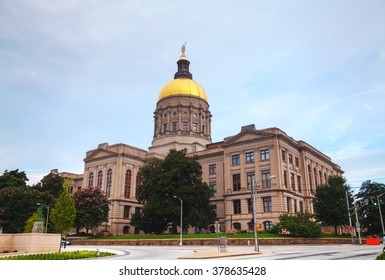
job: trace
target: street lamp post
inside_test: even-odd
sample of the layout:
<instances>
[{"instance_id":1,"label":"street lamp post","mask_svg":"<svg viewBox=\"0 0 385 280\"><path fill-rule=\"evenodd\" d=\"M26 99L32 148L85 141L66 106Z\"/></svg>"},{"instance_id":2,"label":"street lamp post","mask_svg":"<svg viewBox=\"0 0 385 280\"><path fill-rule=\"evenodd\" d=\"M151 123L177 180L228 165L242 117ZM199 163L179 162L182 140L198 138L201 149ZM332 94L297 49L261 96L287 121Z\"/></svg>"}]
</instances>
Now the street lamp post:
<instances>
[{"instance_id":1,"label":"street lamp post","mask_svg":"<svg viewBox=\"0 0 385 280\"><path fill-rule=\"evenodd\" d=\"M49 206L45 204L41 203L37 203L37 205L46 207L47 208L47 212L46 225L46 233L48 233L48 226L49 212Z\"/></svg>"},{"instance_id":2,"label":"street lamp post","mask_svg":"<svg viewBox=\"0 0 385 280\"><path fill-rule=\"evenodd\" d=\"M258 252L259 252L258 235L257 229L256 226L256 193L257 193L256 189L256 185L263 181L267 179L268 180L276 178L276 175L271 175L273 176L270 176L265 179L260 180L255 183L254 181L252 184L252 202L253 220L254 239L254 243L255 247L254 250Z\"/></svg>"},{"instance_id":3,"label":"street lamp post","mask_svg":"<svg viewBox=\"0 0 385 280\"><path fill-rule=\"evenodd\" d=\"M180 209L181 207L180 216L180 240L179 245L181 246L183 245L182 236L183 232L182 234L183 229L182 225L183 217L183 201L180 197L176 196L173 197L176 198L180 200Z\"/></svg>"}]
</instances>

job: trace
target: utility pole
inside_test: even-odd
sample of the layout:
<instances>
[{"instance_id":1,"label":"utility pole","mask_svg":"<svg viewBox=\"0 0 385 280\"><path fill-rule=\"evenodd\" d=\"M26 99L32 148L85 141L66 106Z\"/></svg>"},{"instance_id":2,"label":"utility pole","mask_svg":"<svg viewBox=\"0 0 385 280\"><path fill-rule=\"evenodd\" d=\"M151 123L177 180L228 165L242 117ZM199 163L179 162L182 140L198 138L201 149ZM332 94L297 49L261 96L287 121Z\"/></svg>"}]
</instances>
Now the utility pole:
<instances>
[{"instance_id":1,"label":"utility pole","mask_svg":"<svg viewBox=\"0 0 385 280\"><path fill-rule=\"evenodd\" d=\"M349 222L349 229L351 237L352 243L353 245L354 243L353 230L351 217L350 213L349 204L348 195L348 191L346 191L346 199L347 207Z\"/></svg>"},{"instance_id":2,"label":"utility pole","mask_svg":"<svg viewBox=\"0 0 385 280\"><path fill-rule=\"evenodd\" d=\"M380 194L382 195L377 196L377 200L379 212L382 229L382 233L384 237L385 235L384 224L381 210L381 206L379 198L384 195L385 195L385 193Z\"/></svg>"}]
</instances>

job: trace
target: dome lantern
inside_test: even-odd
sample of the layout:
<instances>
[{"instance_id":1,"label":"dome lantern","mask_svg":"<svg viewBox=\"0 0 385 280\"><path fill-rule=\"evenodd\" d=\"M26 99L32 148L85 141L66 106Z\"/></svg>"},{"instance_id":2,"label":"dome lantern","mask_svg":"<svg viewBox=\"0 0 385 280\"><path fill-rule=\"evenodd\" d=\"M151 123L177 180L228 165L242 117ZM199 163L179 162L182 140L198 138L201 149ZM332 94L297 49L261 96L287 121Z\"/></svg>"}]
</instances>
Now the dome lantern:
<instances>
[{"instance_id":1,"label":"dome lantern","mask_svg":"<svg viewBox=\"0 0 385 280\"><path fill-rule=\"evenodd\" d=\"M173 77L175 78L165 85L159 94L158 101L164 98L172 96L181 95L186 95L202 99L207 102L207 97L203 87L192 79L192 75L189 71L189 67L190 63L188 59L185 54L186 42L181 47L182 53L178 61L177 60L178 70Z\"/></svg>"}]
</instances>

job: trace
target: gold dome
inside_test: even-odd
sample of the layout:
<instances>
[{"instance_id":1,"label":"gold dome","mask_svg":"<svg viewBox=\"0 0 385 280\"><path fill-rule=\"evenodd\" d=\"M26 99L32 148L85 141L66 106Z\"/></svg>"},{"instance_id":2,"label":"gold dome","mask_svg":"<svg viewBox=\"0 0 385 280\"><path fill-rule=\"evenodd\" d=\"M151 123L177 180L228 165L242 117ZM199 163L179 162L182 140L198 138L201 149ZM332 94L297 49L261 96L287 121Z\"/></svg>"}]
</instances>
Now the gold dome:
<instances>
[{"instance_id":1,"label":"gold dome","mask_svg":"<svg viewBox=\"0 0 385 280\"><path fill-rule=\"evenodd\" d=\"M185 78L178 78L173 80L172 80L164 86L159 95L158 100L158 101L164 98L175 95L188 95L200 98L208 102L206 94L202 86L198 84L198 83L191 79Z\"/></svg>"}]
</instances>

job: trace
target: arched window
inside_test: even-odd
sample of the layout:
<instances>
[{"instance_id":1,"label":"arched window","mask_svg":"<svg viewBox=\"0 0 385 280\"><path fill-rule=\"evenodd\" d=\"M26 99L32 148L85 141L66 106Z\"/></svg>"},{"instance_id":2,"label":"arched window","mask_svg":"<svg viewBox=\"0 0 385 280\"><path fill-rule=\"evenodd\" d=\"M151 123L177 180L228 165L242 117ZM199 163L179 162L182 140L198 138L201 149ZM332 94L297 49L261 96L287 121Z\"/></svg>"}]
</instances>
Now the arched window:
<instances>
[{"instance_id":1,"label":"arched window","mask_svg":"<svg viewBox=\"0 0 385 280\"><path fill-rule=\"evenodd\" d=\"M321 185L322 183L322 173L320 169L319 171L319 179ZM327 183L325 182L324 182L325 184Z\"/></svg>"},{"instance_id":2,"label":"arched window","mask_svg":"<svg viewBox=\"0 0 385 280\"><path fill-rule=\"evenodd\" d=\"M313 168L314 175L315 187L317 187L318 183L317 175L316 168Z\"/></svg>"},{"instance_id":3,"label":"arched window","mask_svg":"<svg viewBox=\"0 0 385 280\"><path fill-rule=\"evenodd\" d=\"M273 226L273 223L270 221L265 221L264 223L263 221L264 229L267 231L271 231Z\"/></svg>"},{"instance_id":4,"label":"arched window","mask_svg":"<svg viewBox=\"0 0 385 280\"><path fill-rule=\"evenodd\" d=\"M107 179L106 194L107 197L110 197L111 193L112 183L112 169L109 169L107 173Z\"/></svg>"},{"instance_id":5,"label":"arched window","mask_svg":"<svg viewBox=\"0 0 385 280\"><path fill-rule=\"evenodd\" d=\"M89 175L88 186L88 187L92 187L93 185L94 175L92 171Z\"/></svg>"},{"instance_id":6,"label":"arched window","mask_svg":"<svg viewBox=\"0 0 385 280\"><path fill-rule=\"evenodd\" d=\"M312 183L311 168L309 164L308 167L308 171L309 181L310 191L312 192L313 189L312 184Z\"/></svg>"},{"instance_id":7,"label":"arched window","mask_svg":"<svg viewBox=\"0 0 385 280\"><path fill-rule=\"evenodd\" d=\"M241 230L241 223L237 222L233 223L233 225L234 229L239 230Z\"/></svg>"},{"instance_id":8,"label":"arched window","mask_svg":"<svg viewBox=\"0 0 385 280\"><path fill-rule=\"evenodd\" d=\"M136 186L137 186L141 185L142 181L142 180L141 176L137 175L136 180Z\"/></svg>"},{"instance_id":9,"label":"arched window","mask_svg":"<svg viewBox=\"0 0 385 280\"><path fill-rule=\"evenodd\" d=\"M103 173L102 171L99 171L98 174L97 187L100 189L102 189Z\"/></svg>"},{"instance_id":10,"label":"arched window","mask_svg":"<svg viewBox=\"0 0 385 280\"><path fill-rule=\"evenodd\" d=\"M128 235L130 226L124 226L123 229L123 235Z\"/></svg>"},{"instance_id":11,"label":"arched window","mask_svg":"<svg viewBox=\"0 0 385 280\"><path fill-rule=\"evenodd\" d=\"M125 180L124 197L126 198L130 198L131 179L132 175L131 170L128 169L126 172Z\"/></svg>"}]
</instances>

